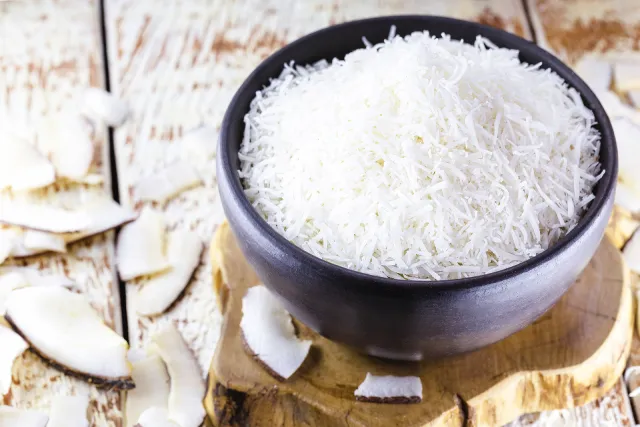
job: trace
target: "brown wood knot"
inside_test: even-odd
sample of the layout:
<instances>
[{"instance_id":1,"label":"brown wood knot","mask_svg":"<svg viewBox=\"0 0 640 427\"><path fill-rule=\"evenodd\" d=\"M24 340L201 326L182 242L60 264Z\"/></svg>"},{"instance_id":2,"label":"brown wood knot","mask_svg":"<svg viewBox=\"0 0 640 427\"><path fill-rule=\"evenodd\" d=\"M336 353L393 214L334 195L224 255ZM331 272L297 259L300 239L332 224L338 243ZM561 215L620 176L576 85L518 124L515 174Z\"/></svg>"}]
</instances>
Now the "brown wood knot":
<instances>
[{"instance_id":1,"label":"brown wood knot","mask_svg":"<svg viewBox=\"0 0 640 427\"><path fill-rule=\"evenodd\" d=\"M248 413L245 408L246 394L226 387L220 383L216 383L213 392L213 406L216 419L217 425L234 426L243 426L248 425Z\"/></svg>"}]
</instances>

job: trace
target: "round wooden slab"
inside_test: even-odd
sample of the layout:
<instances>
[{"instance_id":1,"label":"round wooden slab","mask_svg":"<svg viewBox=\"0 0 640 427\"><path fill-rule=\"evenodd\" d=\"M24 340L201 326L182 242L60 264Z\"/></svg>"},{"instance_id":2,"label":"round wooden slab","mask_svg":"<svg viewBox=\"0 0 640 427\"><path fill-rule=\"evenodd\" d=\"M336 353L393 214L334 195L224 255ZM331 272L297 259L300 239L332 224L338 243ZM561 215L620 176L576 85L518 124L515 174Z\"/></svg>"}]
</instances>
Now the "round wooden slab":
<instances>
[{"instance_id":1,"label":"round wooden slab","mask_svg":"<svg viewBox=\"0 0 640 427\"><path fill-rule=\"evenodd\" d=\"M260 282L245 261L228 226L219 227L211 247L214 270L214 282L225 318L222 333L210 371L208 395L205 402L213 425L290 426L306 425L371 426L458 426L462 425L487 426L503 425L526 413L577 406L602 396L616 383L624 368L631 344L633 321L629 274L616 248L606 238L578 281L552 309L527 328L496 344L472 353L433 362L407 363L390 362L365 356L339 344L327 340L297 322L300 337L313 340L312 350L300 370L285 382L276 381L244 351L240 336L241 300L247 288ZM423 400L420 404L402 405L355 402L354 391L368 372L380 375L416 375L422 378Z\"/></svg>"}]
</instances>

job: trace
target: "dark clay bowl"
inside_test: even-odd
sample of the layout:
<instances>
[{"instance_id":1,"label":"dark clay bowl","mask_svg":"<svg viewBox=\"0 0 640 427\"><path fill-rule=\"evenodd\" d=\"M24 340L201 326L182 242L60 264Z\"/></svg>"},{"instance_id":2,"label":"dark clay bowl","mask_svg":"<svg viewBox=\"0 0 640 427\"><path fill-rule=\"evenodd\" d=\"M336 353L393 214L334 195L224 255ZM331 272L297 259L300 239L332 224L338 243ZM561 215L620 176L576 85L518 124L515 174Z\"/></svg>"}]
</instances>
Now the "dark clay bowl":
<instances>
[{"instance_id":1,"label":"dark clay bowl","mask_svg":"<svg viewBox=\"0 0 640 427\"><path fill-rule=\"evenodd\" d=\"M355 21L323 29L293 42L268 58L248 77L229 105L220 134L217 169L219 188L225 212L243 252L265 285L276 294L295 317L327 338L347 344L373 355L389 358L416 360L466 352L494 343L527 326L549 309L569 288L590 260L601 240L612 209L617 168L616 144L609 120L596 96L580 78L558 59L532 43L509 33L483 25L449 18L426 16L394 16ZM312 63L321 59L343 58L348 52L363 47L363 35L372 43L383 41L388 35L391 25L395 25L399 35L425 30L438 35L445 33L470 43L480 34L499 46L519 50L522 61L552 69L581 93L585 104L594 111L602 137L600 160L606 172L595 190L595 199L577 226L549 250L514 267L486 275L457 280L431 281L405 281L375 277L333 265L307 253L282 237L264 221L246 198L237 172L239 168L238 152L244 130L243 119L256 92L280 74L284 64L292 60L299 64Z\"/></svg>"}]
</instances>

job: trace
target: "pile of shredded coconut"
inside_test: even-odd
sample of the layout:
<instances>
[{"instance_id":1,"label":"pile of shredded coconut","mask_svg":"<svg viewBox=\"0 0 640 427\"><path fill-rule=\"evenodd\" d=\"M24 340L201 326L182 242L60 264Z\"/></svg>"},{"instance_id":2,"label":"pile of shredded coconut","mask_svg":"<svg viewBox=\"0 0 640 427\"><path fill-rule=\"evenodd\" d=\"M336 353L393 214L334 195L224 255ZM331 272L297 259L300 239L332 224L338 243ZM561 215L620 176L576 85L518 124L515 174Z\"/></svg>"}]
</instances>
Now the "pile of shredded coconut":
<instances>
[{"instance_id":1,"label":"pile of shredded coconut","mask_svg":"<svg viewBox=\"0 0 640 427\"><path fill-rule=\"evenodd\" d=\"M481 37L472 45L422 32L403 37L392 36L388 41L351 52L343 60L323 61L307 66L286 65L281 75L256 95L245 118L246 128L240 151L242 177L247 197L273 228L302 249L324 260L366 273L400 279L453 279L481 274L512 266L544 251L576 225L589 202L594 198L591 190L602 174L598 160L600 141L592 112L584 106L578 93L551 71L519 62L517 51L499 48Z\"/></svg>"}]
</instances>

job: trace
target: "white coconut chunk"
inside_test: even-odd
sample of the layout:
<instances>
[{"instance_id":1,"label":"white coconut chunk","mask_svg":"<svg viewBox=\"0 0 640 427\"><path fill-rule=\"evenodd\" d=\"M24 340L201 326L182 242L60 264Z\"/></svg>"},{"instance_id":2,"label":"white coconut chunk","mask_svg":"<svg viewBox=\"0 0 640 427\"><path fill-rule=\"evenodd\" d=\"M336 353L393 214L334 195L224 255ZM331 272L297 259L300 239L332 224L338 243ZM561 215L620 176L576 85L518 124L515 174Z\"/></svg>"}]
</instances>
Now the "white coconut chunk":
<instances>
[{"instance_id":1,"label":"white coconut chunk","mask_svg":"<svg viewBox=\"0 0 640 427\"><path fill-rule=\"evenodd\" d=\"M609 117L613 119L615 118L624 117L636 122L640 122L640 113L633 108L623 103L618 95L614 92L608 90L606 91L596 91L597 96Z\"/></svg>"},{"instance_id":2,"label":"white coconut chunk","mask_svg":"<svg viewBox=\"0 0 640 427\"><path fill-rule=\"evenodd\" d=\"M300 340L296 337L294 325L289 314L267 288L261 285L249 289L243 299L242 308L243 315L240 325L245 343L256 358L276 377L281 380L288 379L301 366L309 351L311 344L310 340Z\"/></svg>"},{"instance_id":3,"label":"white coconut chunk","mask_svg":"<svg viewBox=\"0 0 640 427\"><path fill-rule=\"evenodd\" d=\"M55 182L55 170L52 164L43 154L39 152L35 146L20 138L4 135L0 136L0 190L10 188L16 191L31 190L41 188L49 185Z\"/></svg>"},{"instance_id":4,"label":"white coconut chunk","mask_svg":"<svg viewBox=\"0 0 640 427\"><path fill-rule=\"evenodd\" d=\"M617 144L619 164L618 184L618 192L621 186L626 187L626 192L635 195L635 197L640 197L640 167L638 167L638 159L640 159L640 126L628 119L624 118L614 118L612 122ZM628 198L628 194L622 196Z\"/></svg>"},{"instance_id":5,"label":"white coconut chunk","mask_svg":"<svg viewBox=\"0 0 640 427\"><path fill-rule=\"evenodd\" d=\"M137 218L137 214L130 209L120 205L110 198L106 197L102 197L88 204L84 207L87 215L90 219L89 224L83 231L64 236L67 242L72 242L110 230L124 224L131 222Z\"/></svg>"},{"instance_id":6,"label":"white coconut chunk","mask_svg":"<svg viewBox=\"0 0 640 427\"><path fill-rule=\"evenodd\" d=\"M181 427L179 424L169 418L169 414L166 408L156 407L151 407L142 413L135 427Z\"/></svg>"},{"instance_id":7,"label":"white coconut chunk","mask_svg":"<svg viewBox=\"0 0 640 427\"><path fill-rule=\"evenodd\" d=\"M72 211L61 208L40 204L29 203L16 201L4 201L0 203L0 222L11 225L19 226L31 229L57 233L74 232L83 230L89 227L91 223L91 219L87 212L82 210L76 210Z\"/></svg>"},{"instance_id":8,"label":"white coconut chunk","mask_svg":"<svg viewBox=\"0 0 640 427\"><path fill-rule=\"evenodd\" d=\"M623 249L623 256L627 264L631 270L636 273L640 274L640 234L636 231L625 245Z\"/></svg>"},{"instance_id":9,"label":"white coconut chunk","mask_svg":"<svg viewBox=\"0 0 640 427\"><path fill-rule=\"evenodd\" d=\"M583 57L576 65L575 70L580 77L594 90L608 90L611 83L613 69L611 64L603 59L592 57Z\"/></svg>"},{"instance_id":10,"label":"white coconut chunk","mask_svg":"<svg viewBox=\"0 0 640 427\"><path fill-rule=\"evenodd\" d=\"M184 148L187 154L195 160L208 160L212 158L216 155L218 135L218 131L215 127L207 126L202 126L191 130L186 133L179 142L181 148Z\"/></svg>"},{"instance_id":11,"label":"white coconut chunk","mask_svg":"<svg viewBox=\"0 0 640 427\"><path fill-rule=\"evenodd\" d=\"M203 401L206 391L206 386L198 362L179 332L172 324L153 335L151 350L160 356L166 364L170 379L170 390L168 404L169 418L175 421L182 427L199 427L205 418L206 413L203 405Z\"/></svg>"},{"instance_id":12,"label":"white coconut chunk","mask_svg":"<svg viewBox=\"0 0 640 427\"><path fill-rule=\"evenodd\" d=\"M635 213L640 212L640 195L624 185L618 184L616 189L615 198L615 204L630 212Z\"/></svg>"},{"instance_id":13,"label":"white coconut chunk","mask_svg":"<svg viewBox=\"0 0 640 427\"><path fill-rule=\"evenodd\" d=\"M140 276L154 274L169 269L170 265L165 254L165 224L162 214L150 208L144 208L138 219L122 228L118 237L116 252L118 271L121 279L126 281Z\"/></svg>"},{"instance_id":14,"label":"white coconut chunk","mask_svg":"<svg viewBox=\"0 0 640 427\"><path fill-rule=\"evenodd\" d=\"M0 396L7 394L11 386L12 380L12 371L14 362L28 347L28 343L11 329L4 326L0 326Z\"/></svg>"},{"instance_id":15,"label":"white coconut chunk","mask_svg":"<svg viewBox=\"0 0 640 427\"><path fill-rule=\"evenodd\" d=\"M640 62L630 61L622 61L614 63L614 81L615 87L618 91L623 92L635 89L640 89Z\"/></svg>"},{"instance_id":16,"label":"white coconut chunk","mask_svg":"<svg viewBox=\"0 0 640 427\"><path fill-rule=\"evenodd\" d=\"M2 228L4 229L0 229L0 264L13 255L14 249L20 238L20 231L13 229Z\"/></svg>"},{"instance_id":17,"label":"white coconut chunk","mask_svg":"<svg viewBox=\"0 0 640 427\"><path fill-rule=\"evenodd\" d=\"M128 105L122 100L118 98L114 95L100 88L94 87L85 90L81 103L81 110L87 118L101 121L110 126L116 127L122 125L126 120L130 112Z\"/></svg>"},{"instance_id":18,"label":"white coconut chunk","mask_svg":"<svg viewBox=\"0 0 640 427\"><path fill-rule=\"evenodd\" d=\"M45 414L38 411L19 409L8 406L0 406L0 427L46 427L49 417Z\"/></svg>"},{"instance_id":19,"label":"white coconut chunk","mask_svg":"<svg viewBox=\"0 0 640 427\"><path fill-rule=\"evenodd\" d=\"M172 268L163 274L150 278L137 293L135 303L137 313L144 316L161 314L178 298L189 282L199 264L204 245L196 232L183 230L175 230L168 237L168 257Z\"/></svg>"},{"instance_id":20,"label":"white coconut chunk","mask_svg":"<svg viewBox=\"0 0 640 427\"><path fill-rule=\"evenodd\" d=\"M196 170L189 164L185 162L176 162L157 172L140 180L136 185L134 192L137 200L148 201L154 201L163 203L169 200L185 190L201 185L202 181Z\"/></svg>"},{"instance_id":21,"label":"white coconut chunk","mask_svg":"<svg viewBox=\"0 0 640 427\"><path fill-rule=\"evenodd\" d=\"M634 107L637 109L640 108L640 90L632 90L628 92L629 99Z\"/></svg>"},{"instance_id":22,"label":"white coconut chunk","mask_svg":"<svg viewBox=\"0 0 640 427\"><path fill-rule=\"evenodd\" d=\"M6 306L6 301L13 290L31 286L60 286L70 288L76 286L73 282L65 276L61 275L52 275L46 276L42 275L36 270L29 268L8 268L0 271L0 315L4 315Z\"/></svg>"},{"instance_id":23,"label":"white coconut chunk","mask_svg":"<svg viewBox=\"0 0 640 427\"><path fill-rule=\"evenodd\" d=\"M16 330L43 358L67 371L99 385L108 385L116 389L132 387L130 366L126 358L128 347L127 342L103 322L84 296L72 292L62 287L50 287L38 286L13 290L6 302L6 318Z\"/></svg>"},{"instance_id":24,"label":"white coconut chunk","mask_svg":"<svg viewBox=\"0 0 640 427\"><path fill-rule=\"evenodd\" d=\"M24 230L22 243L26 253L27 252L48 251L62 253L66 253L66 242L62 236L50 233L34 230ZM20 254L14 250L16 256L20 256Z\"/></svg>"},{"instance_id":25,"label":"white coconut chunk","mask_svg":"<svg viewBox=\"0 0 640 427\"><path fill-rule=\"evenodd\" d=\"M131 362L132 368L132 378L135 384L135 388L127 392L125 413L126 423L126 427L130 427L134 426L141 415L147 408L156 407L167 409L170 390L170 380L164 363L160 357L156 355L146 355L139 360Z\"/></svg>"},{"instance_id":26,"label":"white coconut chunk","mask_svg":"<svg viewBox=\"0 0 640 427\"><path fill-rule=\"evenodd\" d=\"M91 136L91 125L82 117L72 112L62 112L47 120L39 136L39 147L49 158L53 164L58 177L74 180L80 180L88 174L94 157L94 146Z\"/></svg>"},{"instance_id":27,"label":"white coconut chunk","mask_svg":"<svg viewBox=\"0 0 640 427\"><path fill-rule=\"evenodd\" d=\"M367 373L365 379L354 392L357 400L381 403L416 403L422 401L422 384L420 378L415 376L407 376L403 377L395 376L378 376Z\"/></svg>"},{"instance_id":28,"label":"white coconut chunk","mask_svg":"<svg viewBox=\"0 0 640 427\"><path fill-rule=\"evenodd\" d=\"M50 418L47 427L88 427L89 423L87 419L87 414L89 403L89 396L78 395L76 396L64 396L58 395L52 398L52 403L49 415Z\"/></svg>"}]
</instances>

